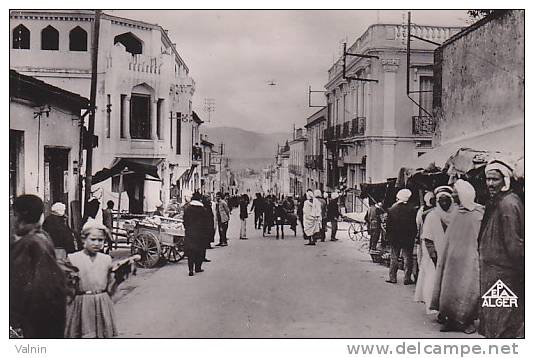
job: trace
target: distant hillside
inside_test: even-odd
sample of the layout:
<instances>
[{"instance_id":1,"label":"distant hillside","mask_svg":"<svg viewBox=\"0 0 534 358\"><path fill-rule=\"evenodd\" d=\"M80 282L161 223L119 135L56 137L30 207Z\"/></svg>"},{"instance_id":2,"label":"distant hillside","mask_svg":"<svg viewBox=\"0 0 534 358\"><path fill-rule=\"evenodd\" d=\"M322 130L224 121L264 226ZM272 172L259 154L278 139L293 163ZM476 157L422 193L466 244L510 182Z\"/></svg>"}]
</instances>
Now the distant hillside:
<instances>
[{"instance_id":1,"label":"distant hillside","mask_svg":"<svg viewBox=\"0 0 534 358\"><path fill-rule=\"evenodd\" d=\"M218 147L219 143L223 142L225 146L225 153L231 160L231 164L232 168L240 169L248 167L253 168L262 168L272 162L276 153L277 144L283 145L291 137L291 133L279 133L267 134L254 132L232 127L216 127L212 128L205 128L200 132L208 135L208 140L213 143Z\"/></svg>"}]
</instances>

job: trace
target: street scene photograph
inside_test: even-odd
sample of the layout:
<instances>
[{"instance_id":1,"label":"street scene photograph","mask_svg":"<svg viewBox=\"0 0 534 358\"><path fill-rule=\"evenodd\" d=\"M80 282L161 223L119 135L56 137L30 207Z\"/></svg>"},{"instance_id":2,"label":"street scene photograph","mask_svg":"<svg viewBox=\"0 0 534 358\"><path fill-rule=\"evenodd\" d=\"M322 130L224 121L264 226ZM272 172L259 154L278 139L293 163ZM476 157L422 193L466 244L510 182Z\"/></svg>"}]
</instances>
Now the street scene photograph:
<instances>
[{"instance_id":1,"label":"street scene photograph","mask_svg":"<svg viewBox=\"0 0 534 358\"><path fill-rule=\"evenodd\" d=\"M9 341L12 353L47 354L45 338L186 339L302 338L383 339L460 339L481 345L495 343L478 355L514 353L525 332L525 10L89 10L9 9ZM403 354L400 349L363 340L343 351L347 354ZM419 354L437 354L435 350L424 345Z\"/></svg>"}]
</instances>

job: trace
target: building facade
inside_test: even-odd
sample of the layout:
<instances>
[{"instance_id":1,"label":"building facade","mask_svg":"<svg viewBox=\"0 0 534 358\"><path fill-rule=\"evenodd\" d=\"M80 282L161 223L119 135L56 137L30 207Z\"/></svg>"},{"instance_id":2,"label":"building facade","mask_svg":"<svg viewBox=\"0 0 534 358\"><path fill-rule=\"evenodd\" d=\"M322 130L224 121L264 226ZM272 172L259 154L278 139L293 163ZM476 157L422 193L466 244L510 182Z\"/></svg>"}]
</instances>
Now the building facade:
<instances>
[{"instance_id":1,"label":"building facade","mask_svg":"<svg viewBox=\"0 0 534 358\"><path fill-rule=\"evenodd\" d=\"M138 21L102 14L100 24L98 47L98 70L95 121L95 133L98 137L98 147L94 149L93 174L104 168L110 168L123 158L156 168L160 181L147 180L146 176L133 173L124 177L124 188L128 195L123 195L126 201L122 206L134 211L152 211L157 201L167 202L172 194L176 196L184 186L184 176L193 164L194 126L195 121L192 115L192 97L195 90L195 81L188 75L189 70L165 30L159 26ZM25 10L10 12L10 59L11 67L24 74L32 76L58 87L89 97L91 76L91 41L94 29L95 15L94 11L35 11ZM96 185L92 190L100 190L102 200L118 200L117 186L112 185L113 180L107 180Z\"/></svg>"},{"instance_id":2,"label":"building facade","mask_svg":"<svg viewBox=\"0 0 534 358\"><path fill-rule=\"evenodd\" d=\"M217 182L218 172L217 167L214 158L216 154L214 148L214 144L209 141L207 135L201 135L202 160L201 173L201 191L204 195L212 193L216 193L218 190Z\"/></svg>"},{"instance_id":3,"label":"building facade","mask_svg":"<svg viewBox=\"0 0 534 358\"><path fill-rule=\"evenodd\" d=\"M304 180L305 172L304 174L305 160L305 147L307 139L303 129L299 127L295 132L293 140L288 143L289 147L289 164L288 168L289 176L289 193L283 195L298 196L303 194L306 189L304 186Z\"/></svg>"},{"instance_id":4,"label":"building facade","mask_svg":"<svg viewBox=\"0 0 534 358\"><path fill-rule=\"evenodd\" d=\"M80 163L80 132L81 110L89 106L88 99L48 84L29 76L22 75L12 70L10 74L10 109L9 126L10 130L9 171L9 188L10 200L22 194L34 194L43 198L46 214L54 202L63 202L70 213L72 201L80 201L80 179L79 175Z\"/></svg>"},{"instance_id":5,"label":"building facade","mask_svg":"<svg viewBox=\"0 0 534 358\"><path fill-rule=\"evenodd\" d=\"M331 189L341 186L356 188L363 182L371 183L382 182L388 178L396 176L396 170L431 149L435 123L427 113L432 111L433 66L433 52L436 46L421 41L411 40L411 60L409 66L410 80L409 85L410 91L419 91L410 95L414 101L408 99L407 90L406 26L379 24L370 26L363 35L347 48L347 53L377 56L379 59L347 56L345 63L346 76L364 79L364 81L350 80L343 77L343 58L339 59L328 71L329 81L325 84L327 101L327 128L324 135L327 153L327 186ZM441 43L460 30L460 28L425 26L412 26L412 34Z\"/></svg>"},{"instance_id":6,"label":"building facade","mask_svg":"<svg viewBox=\"0 0 534 358\"><path fill-rule=\"evenodd\" d=\"M325 169L324 163L325 159L324 133L326 129L327 123L326 117L327 115L327 109L324 107L307 118L307 122L305 126L306 130L306 136L307 140L305 146L304 169L304 185L305 189L317 189L324 190L326 184Z\"/></svg>"}]
</instances>

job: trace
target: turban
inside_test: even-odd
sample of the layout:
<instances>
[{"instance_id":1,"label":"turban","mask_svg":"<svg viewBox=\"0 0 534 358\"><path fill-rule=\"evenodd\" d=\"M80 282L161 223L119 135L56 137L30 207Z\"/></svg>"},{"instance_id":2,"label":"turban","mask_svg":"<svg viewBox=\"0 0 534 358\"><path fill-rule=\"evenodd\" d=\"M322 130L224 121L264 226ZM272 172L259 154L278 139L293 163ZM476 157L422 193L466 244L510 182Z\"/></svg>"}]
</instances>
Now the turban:
<instances>
[{"instance_id":1,"label":"turban","mask_svg":"<svg viewBox=\"0 0 534 358\"><path fill-rule=\"evenodd\" d=\"M412 194L410 190L408 189L401 189L397 194L396 196L398 201L405 202L407 202L411 196Z\"/></svg>"},{"instance_id":2,"label":"turban","mask_svg":"<svg viewBox=\"0 0 534 358\"><path fill-rule=\"evenodd\" d=\"M65 215L66 207L63 203L59 202L57 202L53 204L51 208L51 213L58 216L63 216Z\"/></svg>"},{"instance_id":3,"label":"turban","mask_svg":"<svg viewBox=\"0 0 534 358\"><path fill-rule=\"evenodd\" d=\"M475 203L475 198L476 194L475 190L471 184L464 180L460 179L454 184L454 188L456 189L460 203L463 207L471 211L475 208L476 204Z\"/></svg>"},{"instance_id":4,"label":"turban","mask_svg":"<svg viewBox=\"0 0 534 358\"><path fill-rule=\"evenodd\" d=\"M306 197L308 200L313 198L313 192L311 191L307 191L306 193Z\"/></svg>"},{"instance_id":5,"label":"turban","mask_svg":"<svg viewBox=\"0 0 534 358\"><path fill-rule=\"evenodd\" d=\"M321 192L322 191L318 189L314 191L314 196L316 197L320 197L322 196Z\"/></svg>"},{"instance_id":6,"label":"turban","mask_svg":"<svg viewBox=\"0 0 534 358\"><path fill-rule=\"evenodd\" d=\"M451 198L452 200L452 195L453 189L449 186L440 186L435 189L434 192L436 199L438 199L442 196L447 196Z\"/></svg>"},{"instance_id":7,"label":"turban","mask_svg":"<svg viewBox=\"0 0 534 358\"><path fill-rule=\"evenodd\" d=\"M512 169L508 165L501 161L492 161L486 166L485 170L485 174L492 170L498 171L504 178L504 180L505 184L501 190L502 191L506 191L510 189L510 179L512 175Z\"/></svg>"},{"instance_id":8,"label":"turban","mask_svg":"<svg viewBox=\"0 0 534 358\"><path fill-rule=\"evenodd\" d=\"M426 194L424 196L424 202L425 202L427 206L431 206L431 201L433 197L434 199L434 195L433 193L429 191L430 192L426 192Z\"/></svg>"}]
</instances>

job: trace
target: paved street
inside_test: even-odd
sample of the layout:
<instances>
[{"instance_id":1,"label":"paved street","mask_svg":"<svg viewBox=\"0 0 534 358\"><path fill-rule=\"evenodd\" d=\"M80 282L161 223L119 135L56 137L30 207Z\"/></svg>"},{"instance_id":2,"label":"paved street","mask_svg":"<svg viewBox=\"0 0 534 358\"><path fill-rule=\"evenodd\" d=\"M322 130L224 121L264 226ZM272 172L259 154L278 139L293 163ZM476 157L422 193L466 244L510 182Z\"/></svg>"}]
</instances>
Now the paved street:
<instances>
[{"instance_id":1,"label":"paved street","mask_svg":"<svg viewBox=\"0 0 534 358\"><path fill-rule=\"evenodd\" d=\"M425 316L423 305L412 301L414 286L390 285L385 283L387 268L371 263L368 255L359 251L357 245L346 237L346 231L339 234L341 241L320 243L315 247L305 246L300 234L294 237L292 232L283 240L261 237L261 233L253 229L253 222L249 218L249 240L238 240L239 224L237 212L233 212L229 232L229 247L208 250L208 256L213 262L205 264L205 272L189 277L185 260L176 264L168 264L156 269L139 270L139 274L125 283L116 307L120 337L226 338L343 337L361 338L365 337L408 338L474 337L458 333L440 333L433 316Z\"/></svg>"}]
</instances>

